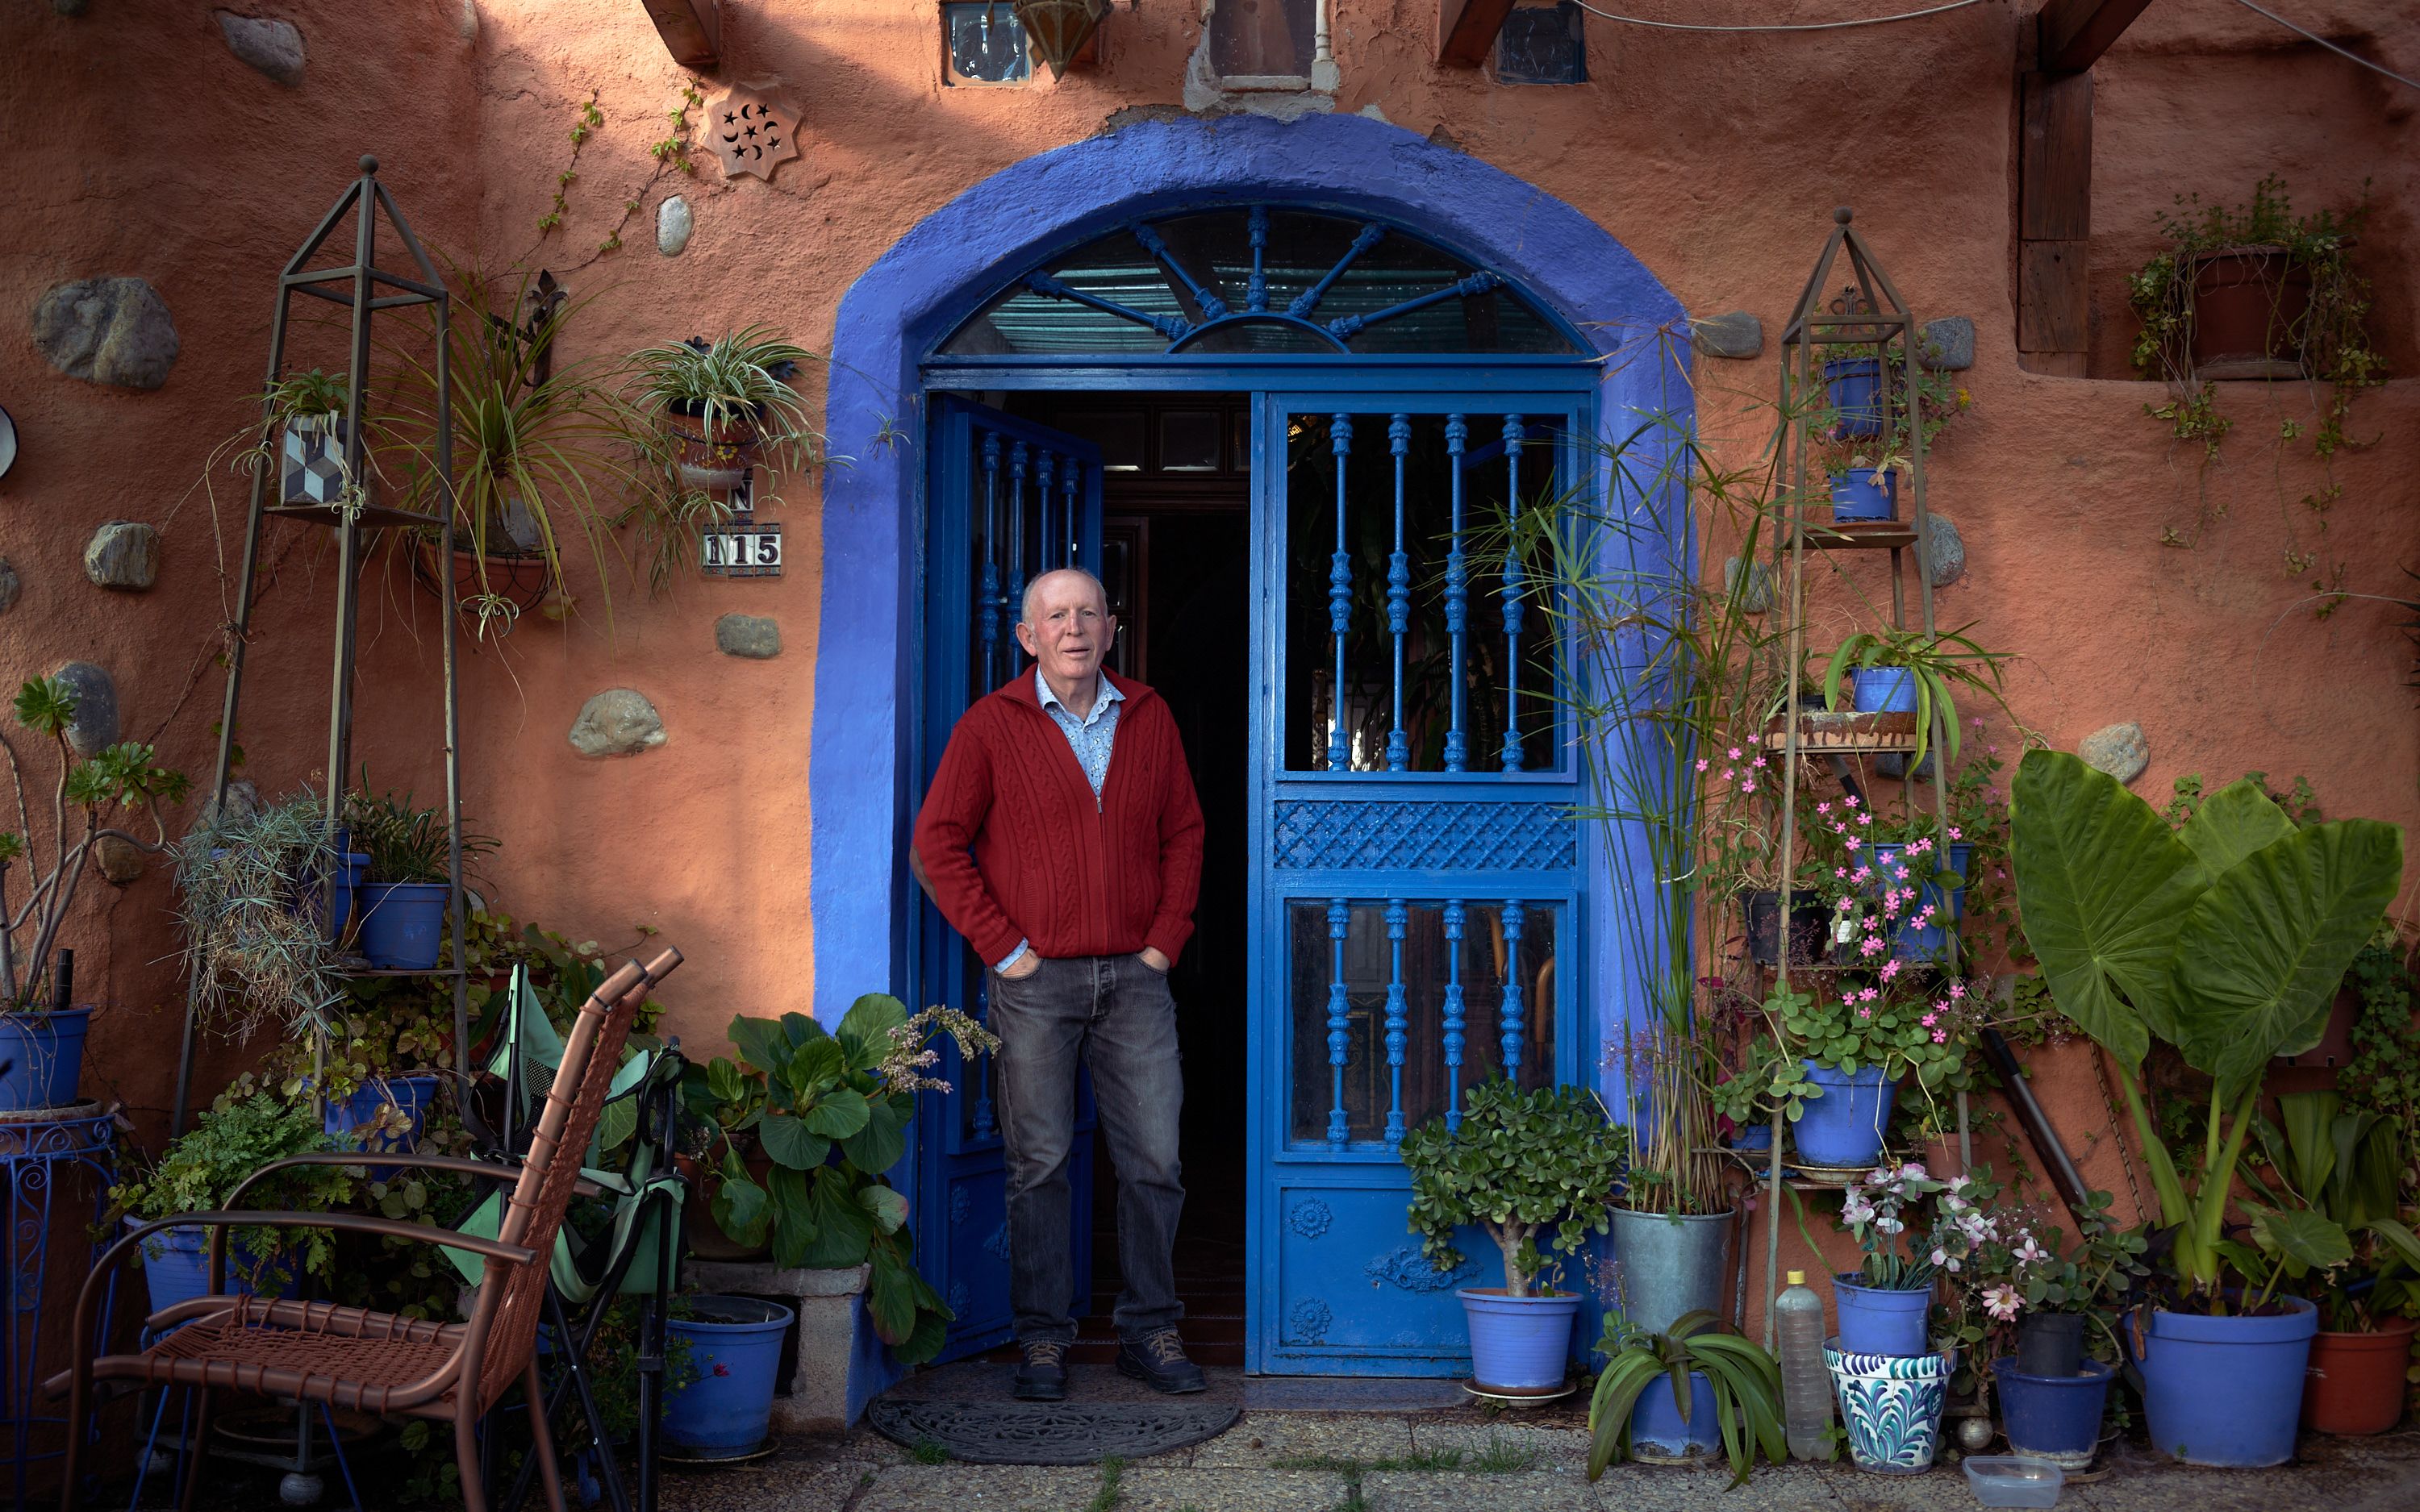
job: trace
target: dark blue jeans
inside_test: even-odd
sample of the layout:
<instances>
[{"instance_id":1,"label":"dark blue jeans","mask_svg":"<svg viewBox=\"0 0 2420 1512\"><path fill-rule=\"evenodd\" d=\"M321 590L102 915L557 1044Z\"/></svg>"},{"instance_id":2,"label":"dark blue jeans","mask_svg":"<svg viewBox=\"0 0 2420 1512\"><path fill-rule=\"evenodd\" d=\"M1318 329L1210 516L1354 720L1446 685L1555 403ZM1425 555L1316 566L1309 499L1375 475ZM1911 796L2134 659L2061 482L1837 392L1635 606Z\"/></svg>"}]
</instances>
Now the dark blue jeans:
<instances>
[{"instance_id":1,"label":"dark blue jeans","mask_svg":"<svg viewBox=\"0 0 2420 1512\"><path fill-rule=\"evenodd\" d=\"M1172 1247L1184 1199L1179 1157L1179 1119L1184 1089L1173 1001L1166 977L1132 955L1044 960L1037 971L1018 980L992 974L989 1025L1001 1039L998 1096L1006 1159L1012 1304L1017 1339L1074 1338L1069 1169L1079 1060L1091 1070L1101 1134L1117 1172L1119 1248L1124 1288L1114 1313L1119 1336L1135 1340L1175 1324L1182 1315L1172 1273Z\"/></svg>"}]
</instances>

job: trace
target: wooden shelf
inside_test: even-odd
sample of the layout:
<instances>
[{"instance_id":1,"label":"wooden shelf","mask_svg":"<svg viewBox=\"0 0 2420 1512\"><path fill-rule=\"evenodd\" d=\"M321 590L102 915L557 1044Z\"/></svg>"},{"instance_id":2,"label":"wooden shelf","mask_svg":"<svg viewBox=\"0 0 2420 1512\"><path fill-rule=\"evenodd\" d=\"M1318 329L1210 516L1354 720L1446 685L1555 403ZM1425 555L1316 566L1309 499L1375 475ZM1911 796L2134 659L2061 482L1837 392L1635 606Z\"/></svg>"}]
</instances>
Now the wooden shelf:
<instances>
[{"instance_id":1,"label":"wooden shelf","mask_svg":"<svg viewBox=\"0 0 2420 1512\"><path fill-rule=\"evenodd\" d=\"M1901 549L1916 545L1916 532L1913 521L1894 520L1874 520L1820 524L1809 523L1802 526L1802 535L1807 545L1821 549Z\"/></svg>"},{"instance_id":2,"label":"wooden shelf","mask_svg":"<svg viewBox=\"0 0 2420 1512\"><path fill-rule=\"evenodd\" d=\"M442 527L442 517L380 505L365 505L357 512L356 519L364 530L427 528L432 530ZM293 519L331 527L341 526L344 517L339 511L329 505L306 503L268 506L261 512L267 517Z\"/></svg>"},{"instance_id":3,"label":"wooden shelf","mask_svg":"<svg viewBox=\"0 0 2420 1512\"><path fill-rule=\"evenodd\" d=\"M1800 754L1820 755L1912 754L1920 737L1913 713L1849 714L1799 714L1797 743ZM1771 728L1762 736L1762 746L1769 750L1784 750L1790 739L1786 729Z\"/></svg>"}]
</instances>

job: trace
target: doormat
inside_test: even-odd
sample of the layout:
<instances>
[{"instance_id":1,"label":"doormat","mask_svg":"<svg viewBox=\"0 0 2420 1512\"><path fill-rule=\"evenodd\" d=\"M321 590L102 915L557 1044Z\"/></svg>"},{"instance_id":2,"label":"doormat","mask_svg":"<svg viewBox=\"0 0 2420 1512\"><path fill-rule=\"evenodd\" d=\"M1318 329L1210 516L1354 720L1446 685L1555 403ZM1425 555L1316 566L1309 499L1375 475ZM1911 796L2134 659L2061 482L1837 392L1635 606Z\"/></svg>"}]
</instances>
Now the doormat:
<instances>
[{"instance_id":1,"label":"doormat","mask_svg":"<svg viewBox=\"0 0 2420 1512\"><path fill-rule=\"evenodd\" d=\"M1064 1403L915 1401L877 1400L868 1406L867 1421L885 1437L912 1449L938 1444L951 1460L969 1463L1051 1466L1089 1465L1112 1457L1129 1459L1168 1452L1211 1439L1232 1427L1241 1413L1237 1405L1208 1403Z\"/></svg>"}]
</instances>

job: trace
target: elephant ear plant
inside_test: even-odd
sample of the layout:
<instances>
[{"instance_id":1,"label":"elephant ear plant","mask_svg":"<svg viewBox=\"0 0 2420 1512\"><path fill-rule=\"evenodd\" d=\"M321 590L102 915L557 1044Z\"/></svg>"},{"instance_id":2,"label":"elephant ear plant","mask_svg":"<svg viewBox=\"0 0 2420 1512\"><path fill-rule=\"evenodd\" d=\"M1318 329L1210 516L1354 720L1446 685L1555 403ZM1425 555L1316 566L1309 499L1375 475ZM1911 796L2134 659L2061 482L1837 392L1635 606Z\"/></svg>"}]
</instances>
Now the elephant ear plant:
<instances>
[{"instance_id":1,"label":"elephant ear plant","mask_svg":"<svg viewBox=\"0 0 2420 1512\"><path fill-rule=\"evenodd\" d=\"M1603 1108L1588 1093L1573 1088L1542 1088L1526 1094L1500 1076L1471 1088L1459 1119L1439 1116L1405 1135L1400 1155L1411 1177L1410 1228L1422 1236L1424 1255L1441 1274L1453 1273L1465 1260L1455 1242L1456 1230L1474 1226L1483 1228L1502 1255L1507 1297L1533 1296L1542 1272L1558 1266L1539 1250L1539 1237L1551 1228L1550 1248L1565 1256L1580 1248L1590 1231L1607 1232L1607 1203L1624 1178L1627 1132L1607 1122Z\"/></svg>"},{"instance_id":2,"label":"elephant ear plant","mask_svg":"<svg viewBox=\"0 0 2420 1512\"><path fill-rule=\"evenodd\" d=\"M922 1363L939 1351L954 1315L914 1269L908 1199L881 1175L904 1157L918 1090L948 1090L949 1084L924 1073L939 1059L932 1041L947 1033L964 1059L998 1049L998 1039L957 1011L934 1006L911 1016L897 997L874 993L859 997L831 1034L806 1014L787 1013L778 1020L735 1017L728 1030L739 1056L688 1068L683 1100L706 1136L706 1154L715 1169L714 1221L730 1239L752 1247L770 1240L774 1262L783 1268L844 1269L869 1263L868 1311L877 1334L904 1365ZM770 1161L762 1183L751 1172L746 1154L752 1146Z\"/></svg>"},{"instance_id":3,"label":"elephant ear plant","mask_svg":"<svg viewBox=\"0 0 2420 1512\"><path fill-rule=\"evenodd\" d=\"M2124 1091L2173 1242L2169 1260L2180 1291L2215 1315L2227 1311L2225 1274L2247 1256L2224 1236L2224 1218L2257 1112L2263 1072L2273 1057L2304 1053L2317 1044L2344 973L2377 929L2402 879L2402 832L2395 825L2358 819L2298 825L2249 779L2210 796L2179 830L2110 777L2066 754L2036 749L2025 754L2013 786L2013 858L2023 927L2058 1008L2118 1060ZM2212 1077L2211 1114L2198 1169L2180 1171L2155 1130L2138 1079L2152 1039L2173 1045L2188 1065ZM2270 1237L2308 1269L2331 1263L2311 1227L2298 1219L2269 1225Z\"/></svg>"}]
</instances>

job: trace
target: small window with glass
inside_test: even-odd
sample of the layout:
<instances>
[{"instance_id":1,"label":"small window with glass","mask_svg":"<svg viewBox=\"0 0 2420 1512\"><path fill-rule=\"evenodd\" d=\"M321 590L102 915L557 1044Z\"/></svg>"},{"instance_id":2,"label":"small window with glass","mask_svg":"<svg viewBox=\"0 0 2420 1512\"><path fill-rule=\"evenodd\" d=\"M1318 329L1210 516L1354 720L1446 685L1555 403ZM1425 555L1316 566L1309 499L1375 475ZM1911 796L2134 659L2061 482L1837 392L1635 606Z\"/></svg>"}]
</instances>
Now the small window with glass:
<instances>
[{"instance_id":1,"label":"small window with glass","mask_svg":"<svg viewBox=\"0 0 2420 1512\"><path fill-rule=\"evenodd\" d=\"M1015 84L1026 81L1032 74L1026 33L1006 0L951 0L941 6L945 59L944 82L950 85Z\"/></svg>"},{"instance_id":2,"label":"small window with glass","mask_svg":"<svg viewBox=\"0 0 2420 1512\"><path fill-rule=\"evenodd\" d=\"M1588 82L1582 8L1572 0L1559 0L1552 5L1516 5L1506 16L1497 39L1496 75L1499 83L1518 85L1573 85Z\"/></svg>"}]
</instances>

